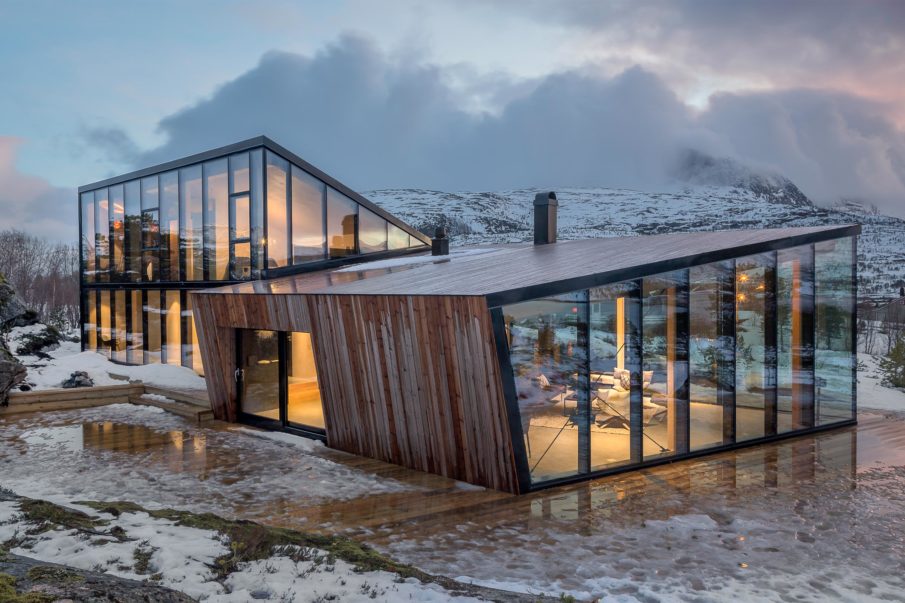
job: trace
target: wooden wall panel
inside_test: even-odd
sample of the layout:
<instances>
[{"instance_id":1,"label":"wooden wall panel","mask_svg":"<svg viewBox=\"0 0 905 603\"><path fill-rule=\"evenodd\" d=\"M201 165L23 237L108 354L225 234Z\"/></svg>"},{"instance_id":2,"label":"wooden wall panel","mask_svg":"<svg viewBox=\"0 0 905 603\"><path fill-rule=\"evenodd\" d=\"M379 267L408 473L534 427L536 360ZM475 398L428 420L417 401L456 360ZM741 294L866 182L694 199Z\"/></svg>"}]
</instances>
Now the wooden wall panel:
<instances>
[{"instance_id":1,"label":"wooden wall panel","mask_svg":"<svg viewBox=\"0 0 905 603\"><path fill-rule=\"evenodd\" d=\"M324 408L328 445L345 451L510 492L519 490L489 310L483 297L453 296L289 295L209 294L196 295L195 310L205 367L218 366L218 370L207 370L207 380L216 417L235 421L236 409L234 378L234 328L254 328L311 332Z\"/></svg>"}]
</instances>

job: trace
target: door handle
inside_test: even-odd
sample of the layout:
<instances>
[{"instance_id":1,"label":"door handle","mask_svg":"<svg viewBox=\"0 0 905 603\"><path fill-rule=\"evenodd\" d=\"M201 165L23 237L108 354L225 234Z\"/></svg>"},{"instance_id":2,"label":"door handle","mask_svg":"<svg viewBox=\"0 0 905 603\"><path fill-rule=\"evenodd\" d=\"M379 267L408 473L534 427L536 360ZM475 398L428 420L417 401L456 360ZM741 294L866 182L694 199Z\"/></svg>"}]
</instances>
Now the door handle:
<instances>
[{"instance_id":1,"label":"door handle","mask_svg":"<svg viewBox=\"0 0 905 603\"><path fill-rule=\"evenodd\" d=\"M237 368L234 373L234 378L236 382L237 383L238 383L243 380L244 376L244 370L240 368Z\"/></svg>"}]
</instances>

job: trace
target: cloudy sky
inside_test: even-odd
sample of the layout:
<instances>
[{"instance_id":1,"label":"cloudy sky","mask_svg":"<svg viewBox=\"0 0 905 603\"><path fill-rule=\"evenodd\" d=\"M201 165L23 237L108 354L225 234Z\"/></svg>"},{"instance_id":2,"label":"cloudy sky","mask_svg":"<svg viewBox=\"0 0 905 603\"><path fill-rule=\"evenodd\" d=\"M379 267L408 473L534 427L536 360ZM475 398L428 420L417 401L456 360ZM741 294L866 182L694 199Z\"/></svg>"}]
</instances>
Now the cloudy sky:
<instances>
[{"instance_id":1,"label":"cloudy sky","mask_svg":"<svg viewBox=\"0 0 905 603\"><path fill-rule=\"evenodd\" d=\"M15 226L61 239L75 239L75 187L102 178L264 133L354 188L421 187L450 190L488 190L513 187L614 186L651 189L675 185L677 158L689 148L790 177L816 202L831 204L844 197L870 201L889 213L905 216L905 1L695 0L643 1L561 0L347 0L320 2L246 0L133 2L5 0L0 7L0 229Z\"/></svg>"}]
</instances>

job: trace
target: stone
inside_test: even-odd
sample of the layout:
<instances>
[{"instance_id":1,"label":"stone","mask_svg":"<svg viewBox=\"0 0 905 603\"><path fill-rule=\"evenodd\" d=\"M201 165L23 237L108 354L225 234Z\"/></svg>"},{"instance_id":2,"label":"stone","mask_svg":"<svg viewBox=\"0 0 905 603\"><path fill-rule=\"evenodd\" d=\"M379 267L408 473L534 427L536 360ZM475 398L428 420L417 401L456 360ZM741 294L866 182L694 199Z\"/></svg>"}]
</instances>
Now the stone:
<instances>
[{"instance_id":1,"label":"stone","mask_svg":"<svg viewBox=\"0 0 905 603\"><path fill-rule=\"evenodd\" d=\"M27 308L24 301L4 279L0 279L0 328L7 329L14 327L31 325L36 323L38 319L37 314L33 311Z\"/></svg>"},{"instance_id":2,"label":"stone","mask_svg":"<svg viewBox=\"0 0 905 603\"><path fill-rule=\"evenodd\" d=\"M74 371L69 378L62 383L62 388L67 389L83 387L90 387L94 386L93 381L85 371Z\"/></svg>"},{"instance_id":3,"label":"stone","mask_svg":"<svg viewBox=\"0 0 905 603\"><path fill-rule=\"evenodd\" d=\"M9 391L24 381L27 373L26 367L21 363L9 352L4 341L0 338L0 406L7 406Z\"/></svg>"}]
</instances>

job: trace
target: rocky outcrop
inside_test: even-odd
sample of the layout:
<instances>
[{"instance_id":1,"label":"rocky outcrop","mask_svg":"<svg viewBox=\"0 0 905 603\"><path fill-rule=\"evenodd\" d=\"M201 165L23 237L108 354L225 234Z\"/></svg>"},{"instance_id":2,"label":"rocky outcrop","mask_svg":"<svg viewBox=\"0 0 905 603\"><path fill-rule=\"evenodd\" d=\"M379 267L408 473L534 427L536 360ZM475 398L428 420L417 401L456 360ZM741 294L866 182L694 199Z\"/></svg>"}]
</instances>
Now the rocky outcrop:
<instances>
[{"instance_id":1,"label":"rocky outcrop","mask_svg":"<svg viewBox=\"0 0 905 603\"><path fill-rule=\"evenodd\" d=\"M0 406L6 406L8 403L8 394L10 390L24 381L26 376L26 368L9 352L4 341L0 338Z\"/></svg>"},{"instance_id":2,"label":"rocky outcrop","mask_svg":"<svg viewBox=\"0 0 905 603\"><path fill-rule=\"evenodd\" d=\"M18 326L26 326L34 324L38 321L37 313L27 308L24 302L2 275L0 275L0 329L6 330Z\"/></svg>"}]
</instances>

